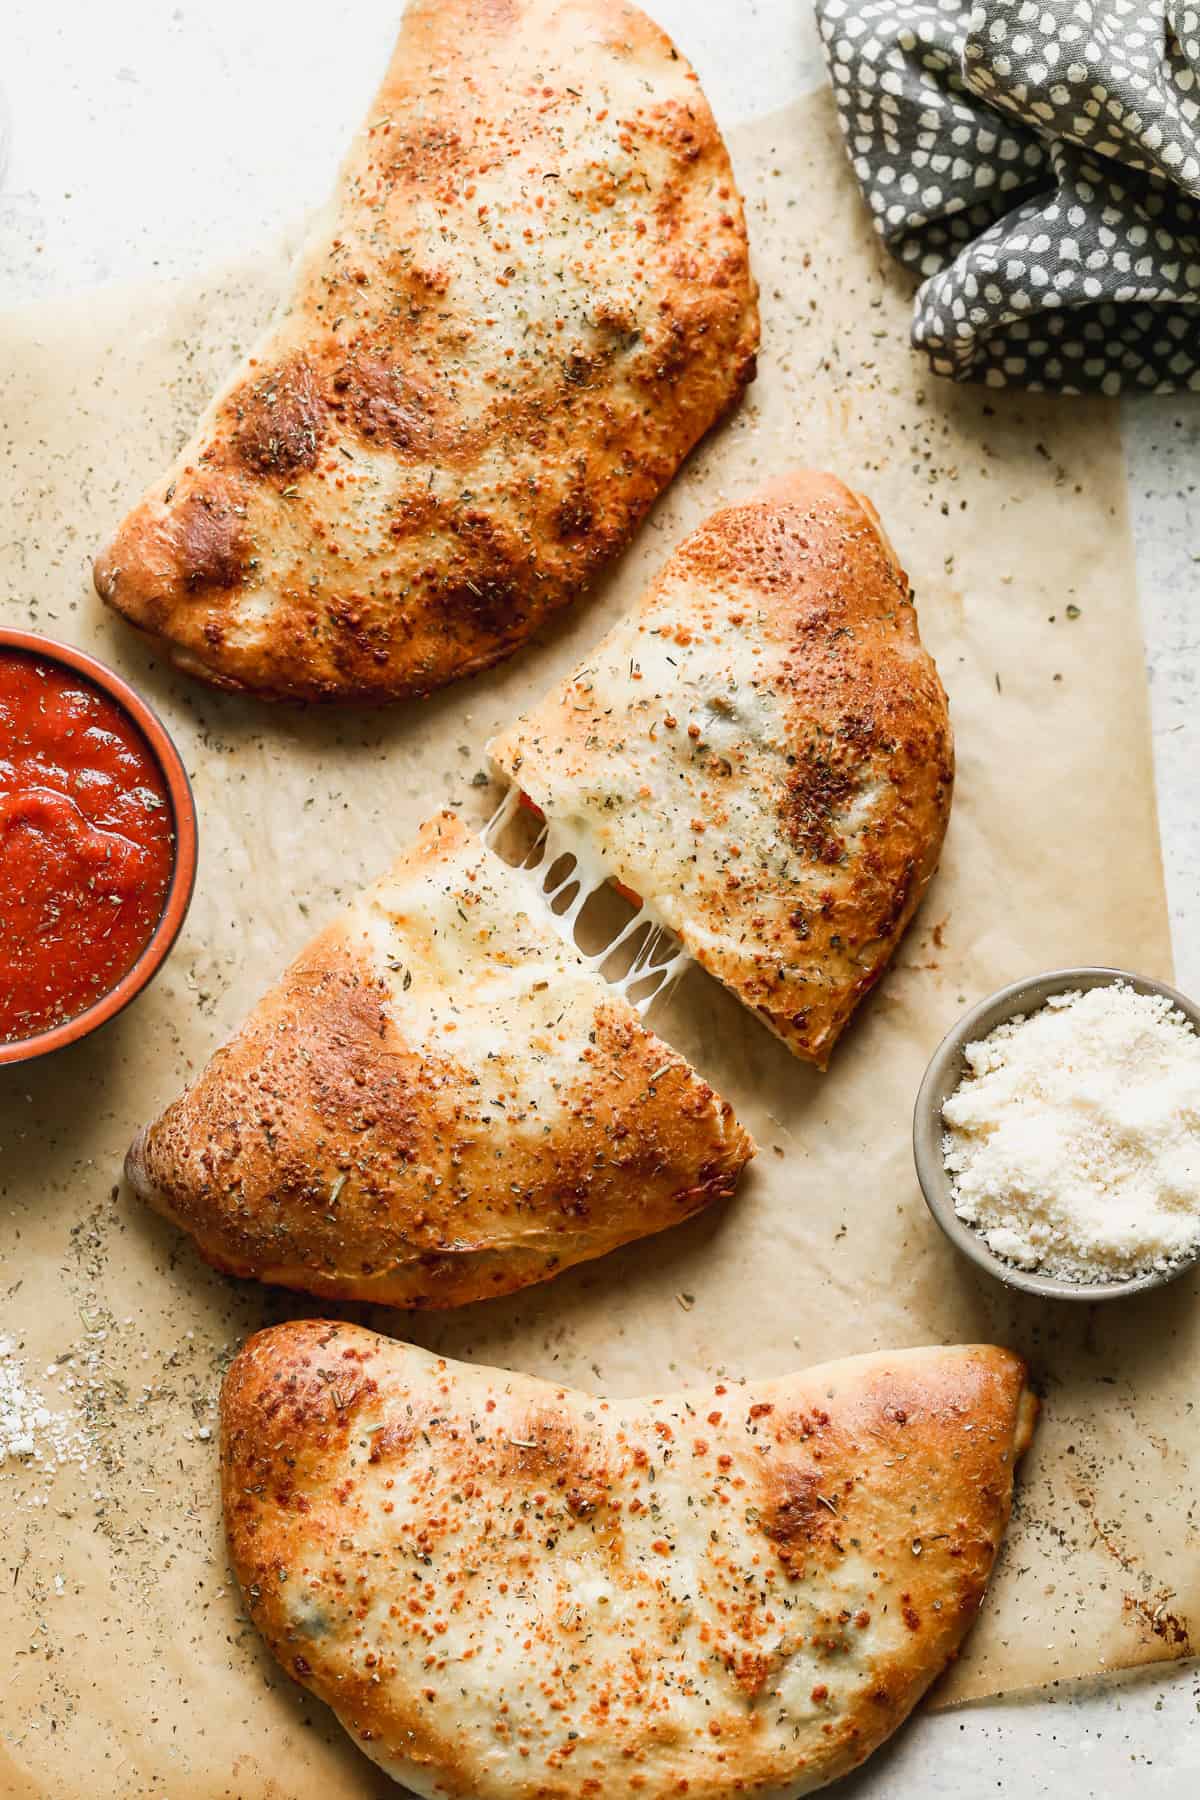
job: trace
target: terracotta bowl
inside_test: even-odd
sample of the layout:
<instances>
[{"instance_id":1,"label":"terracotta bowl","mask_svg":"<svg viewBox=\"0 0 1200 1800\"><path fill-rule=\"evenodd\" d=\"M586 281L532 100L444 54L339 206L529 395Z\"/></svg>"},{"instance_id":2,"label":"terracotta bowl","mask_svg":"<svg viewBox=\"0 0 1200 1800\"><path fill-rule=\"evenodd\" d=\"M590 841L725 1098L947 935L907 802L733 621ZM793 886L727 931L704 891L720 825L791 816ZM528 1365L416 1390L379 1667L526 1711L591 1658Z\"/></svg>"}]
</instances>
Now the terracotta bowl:
<instances>
[{"instance_id":1,"label":"terracotta bowl","mask_svg":"<svg viewBox=\"0 0 1200 1800\"><path fill-rule=\"evenodd\" d=\"M934 1219L958 1251L1005 1285L1050 1300L1094 1302L1126 1298L1161 1286L1198 1266L1200 1251L1164 1269L1106 1282L1084 1283L1023 1269L994 1254L979 1231L956 1214L951 1179L943 1161L941 1108L966 1072L965 1047L1016 1016L1039 1010L1051 995L1123 982L1138 993L1164 996L1200 1032L1200 1007L1168 984L1123 970L1100 966L1078 966L1049 971L1021 980L991 995L964 1014L935 1051L921 1085L914 1110L913 1143L916 1168L923 1194Z\"/></svg>"},{"instance_id":2,"label":"terracotta bowl","mask_svg":"<svg viewBox=\"0 0 1200 1800\"><path fill-rule=\"evenodd\" d=\"M172 871L158 923L132 966L113 987L80 1013L46 1031L0 1045L0 1065L30 1061L78 1041L114 1017L147 986L166 959L183 924L193 892L197 859L197 816L189 780L179 752L155 712L119 675L78 648L34 633L0 628L0 650L20 650L75 671L117 704L135 724L161 770L173 810L174 856Z\"/></svg>"}]
</instances>

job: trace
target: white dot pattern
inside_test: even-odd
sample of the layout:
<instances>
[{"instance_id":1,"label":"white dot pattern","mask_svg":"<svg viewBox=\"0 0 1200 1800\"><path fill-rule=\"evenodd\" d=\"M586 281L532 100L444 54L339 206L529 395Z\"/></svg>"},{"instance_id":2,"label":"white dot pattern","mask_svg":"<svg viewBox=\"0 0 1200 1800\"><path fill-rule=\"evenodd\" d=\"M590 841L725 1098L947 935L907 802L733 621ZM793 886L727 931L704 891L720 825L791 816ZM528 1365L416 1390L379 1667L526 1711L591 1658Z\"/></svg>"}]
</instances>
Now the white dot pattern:
<instances>
[{"instance_id":1,"label":"white dot pattern","mask_svg":"<svg viewBox=\"0 0 1200 1800\"><path fill-rule=\"evenodd\" d=\"M881 236L898 259L924 278L915 298L912 340L937 373L955 378L1076 392L1200 390L1200 0L1139 0L817 0L818 19L848 152Z\"/></svg>"}]
</instances>

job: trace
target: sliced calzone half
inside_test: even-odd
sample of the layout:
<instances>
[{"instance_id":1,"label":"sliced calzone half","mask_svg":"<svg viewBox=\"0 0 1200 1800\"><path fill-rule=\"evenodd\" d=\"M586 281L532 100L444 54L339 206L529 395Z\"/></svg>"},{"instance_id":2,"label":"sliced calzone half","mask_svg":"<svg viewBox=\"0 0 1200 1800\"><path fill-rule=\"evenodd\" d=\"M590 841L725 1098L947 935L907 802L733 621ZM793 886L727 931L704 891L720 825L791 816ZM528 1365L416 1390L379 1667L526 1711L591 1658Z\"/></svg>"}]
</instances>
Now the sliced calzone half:
<instances>
[{"instance_id":1,"label":"sliced calzone half","mask_svg":"<svg viewBox=\"0 0 1200 1800\"><path fill-rule=\"evenodd\" d=\"M798 1055L823 1067L858 1001L878 979L932 878L947 825L953 781L953 752L946 698L932 660L921 645L910 586L870 504L830 475L799 471L712 515L677 548L636 609L606 637L567 681L488 747L495 765L547 816L558 848L583 845Z\"/></svg>"},{"instance_id":2,"label":"sliced calzone half","mask_svg":"<svg viewBox=\"0 0 1200 1800\"><path fill-rule=\"evenodd\" d=\"M359 1746L405 1788L429 1800L724 1800L739 1795L795 1800L854 1768L893 1732L957 1651L978 1612L1011 1509L1014 1465L1029 1441L1036 1409L1017 1356L986 1345L863 1355L780 1379L638 1400L604 1400L526 1376L446 1361L352 1326L304 1320L252 1337L228 1370L221 1401L223 1502L232 1561L255 1623L286 1670L330 1705Z\"/></svg>"},{"instance_id":3,"label":"sliced calzone half","mask_svg":"<svg viewBox=\"0 0 1200 1800\"><path fill-rule=\"evenodd\" d=\"M415 1307L444 1307L506 1293L677 1222L731 1191L754 1147L724 1102L672 1051L644 1027L630 1002L587 967L518 878L449 812L427 821L413 845L305 950L188 1090L136 1139L125 1166L136 1191L193 1235L203 1255L223 1270L321 1294Z\"/></svg>"},{"instance_id":4,"label":"sliced calzone half","mask_svg":"<svg viewBox=\"0 0 1200 1800\"><path fill-rule=\"evenodd\" d=\"M130 621L164 640L179 667L219 685L271 697L379 699L424 693L505 657L619 550L696 441L734 401L753 374L759 327L743 215L727 152L692 69L663 33L626 0L410 0L389 70L342 169L331 207L302 253L283 309L215 398L177 459L127 517L95 564L98 592Z\"/></svg>"}]
</instances>

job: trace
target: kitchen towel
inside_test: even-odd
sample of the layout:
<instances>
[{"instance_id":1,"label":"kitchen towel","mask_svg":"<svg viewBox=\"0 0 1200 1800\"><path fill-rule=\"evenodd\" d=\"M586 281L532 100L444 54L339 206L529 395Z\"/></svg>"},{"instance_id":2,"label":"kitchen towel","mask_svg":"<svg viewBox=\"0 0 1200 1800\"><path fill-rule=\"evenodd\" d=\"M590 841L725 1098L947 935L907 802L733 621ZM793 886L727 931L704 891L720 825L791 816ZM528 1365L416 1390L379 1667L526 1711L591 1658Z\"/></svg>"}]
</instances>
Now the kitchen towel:
<instances>
[{"instance_id":1,"label":"kitchen towel","mask_svg":"<svg viewBox=\"0 0 1200 1800\"><path fill-rule=\"evenodd\" d=\"M911 336L937 373L954 379L1075 392L1200 390L1200 6L1168 0L817 0L818 18L842 127L855 171L883 240L898 259L924 278L916 295Z\"/></svg>"}]
</instances>

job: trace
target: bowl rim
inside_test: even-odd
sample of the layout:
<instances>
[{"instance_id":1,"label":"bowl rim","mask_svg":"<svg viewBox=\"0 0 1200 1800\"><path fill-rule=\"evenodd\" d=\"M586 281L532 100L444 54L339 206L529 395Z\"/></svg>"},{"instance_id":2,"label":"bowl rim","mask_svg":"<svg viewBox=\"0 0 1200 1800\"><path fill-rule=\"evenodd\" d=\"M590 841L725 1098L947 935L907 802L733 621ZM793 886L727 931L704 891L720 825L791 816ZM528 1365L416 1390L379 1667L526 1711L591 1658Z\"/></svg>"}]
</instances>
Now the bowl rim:
<instances>
[{"instance_id":1,"label":"bowl rim","mask_svg":"<svg viewBox=\"0 0 1200 1800\"><path fill-rule=\"evenodd\" d=\"M929 1212L955 1248L1005 1286L1048 1299L1093 1302L1124 1298L1162 1286L1195 1268L1200 1259L1200 1249L1170 1267L1119 1280L1085 1283L1020 1269L992 1252L979 1232L956 1214L942 1151L941 1106L962 1077L964 1047L1019 1014L1040 1010L1053 994L1124 983L1138 992L1166 996L1200 1033L1200 1006L1168 983L1110 965L1079 965L1046 970L1003 986L968 1009L942 1039L930 1059L917 1093L913 1113L913 1152L917 1175Z\"/></svg>"},{"instance_id":2,"label":"bowl rim","mask_svg":"<svg viewBox=\"0 0 1200 1800\"><path fill-rule=\"evenodd\" d=\"M117 1015L150 983L167 957L182 927L194 891L198 852L198 816L190 782L179 751L156 712L124 678L89 653L72 644L31 631L0 626L0 651L18 651L55 662L81 675L121 707L141 733L161 771L172 807L174 834L172 869L158 922L132 965L111 988L78 1014L30 1037L0 1044L0 1066L23 1063L51 1053L85 1037Z\"/></svg>"}]
</instances>

